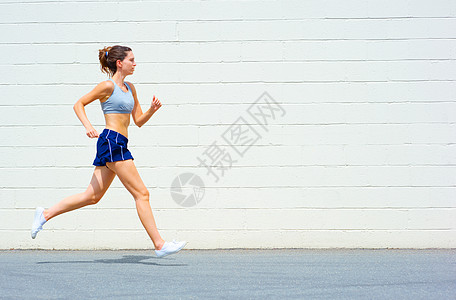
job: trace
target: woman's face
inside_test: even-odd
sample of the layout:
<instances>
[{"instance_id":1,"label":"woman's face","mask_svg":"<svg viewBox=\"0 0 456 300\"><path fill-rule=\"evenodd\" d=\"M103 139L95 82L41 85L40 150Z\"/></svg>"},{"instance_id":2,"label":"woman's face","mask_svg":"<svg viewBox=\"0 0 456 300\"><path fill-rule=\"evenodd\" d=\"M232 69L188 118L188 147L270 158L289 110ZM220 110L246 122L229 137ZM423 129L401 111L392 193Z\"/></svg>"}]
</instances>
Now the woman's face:
<instances>
[{"instance_id":1,"label":"woman's face","mask_svg":"<svg viewBox=\"0 0 456 300\"><path fill-rule=\"evenodd\" d=\"M129 75L133 74L134 71L136 66L135 58L132 51L129 51L127 55L122 62L121 61L120 67L122 71L123 72Z\"/></svg>"}]
</instances>

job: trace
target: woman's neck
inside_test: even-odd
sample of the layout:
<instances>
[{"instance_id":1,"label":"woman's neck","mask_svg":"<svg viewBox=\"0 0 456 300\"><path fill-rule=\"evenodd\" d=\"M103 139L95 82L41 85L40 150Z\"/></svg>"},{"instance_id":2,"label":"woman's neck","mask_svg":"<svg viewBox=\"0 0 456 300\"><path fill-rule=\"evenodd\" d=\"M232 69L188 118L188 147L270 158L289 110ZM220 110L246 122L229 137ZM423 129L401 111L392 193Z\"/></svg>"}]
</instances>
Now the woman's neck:
<instances>
[{"instance_id":1,"label":"woman's neck","mask_svg":"<svg viewBox=\"0 0 456 300\"><path fill-rule=\"evenodd\" d=\"M124 80L126 76L118 72L116 72L112 77L112 78L119 86L123 86L124 84Z\"/></svg>"}]
</instances>

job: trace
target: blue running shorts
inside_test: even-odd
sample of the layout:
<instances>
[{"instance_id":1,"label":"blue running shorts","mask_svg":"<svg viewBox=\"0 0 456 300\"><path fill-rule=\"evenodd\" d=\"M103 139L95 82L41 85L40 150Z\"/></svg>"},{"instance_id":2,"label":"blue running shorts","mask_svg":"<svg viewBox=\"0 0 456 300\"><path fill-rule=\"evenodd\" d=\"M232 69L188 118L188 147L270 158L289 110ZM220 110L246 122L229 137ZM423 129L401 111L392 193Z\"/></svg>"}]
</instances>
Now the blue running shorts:
<instances>
[{"instance_id":1,"label":"blue running shorts","mask_svg":"<svg viewBox=\"0 0 456 300\"><path fill-rule=\"evenodd\" d=\"M108 129L104 129L102 133L99 135L97 143L97 150L96 157L92 165L99 166L106 166L106 162L111 162L127 160L133 158L130 152L127 148L128 139L121 134L115 131Z\"/></svg>"}]
</instances>

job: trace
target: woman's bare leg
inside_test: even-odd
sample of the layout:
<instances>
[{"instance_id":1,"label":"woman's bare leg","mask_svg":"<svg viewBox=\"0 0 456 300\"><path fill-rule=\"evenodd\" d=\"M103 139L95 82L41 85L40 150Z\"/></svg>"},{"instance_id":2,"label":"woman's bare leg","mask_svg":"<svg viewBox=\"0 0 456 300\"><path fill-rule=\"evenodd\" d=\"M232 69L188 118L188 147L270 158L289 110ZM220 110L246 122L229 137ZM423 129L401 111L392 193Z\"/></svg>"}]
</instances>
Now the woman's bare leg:
<instances>
[{"instance_id":1,"label":"woman's bare leg","mask_svg":"<svg viewBox=\"0 0 456 300\"><path fill-rule=\"evenodd\" d=\"M132 159L129 160L106 163L108 167L115 172L119 179L135 199L137 212L142 224L147 232L153 243L156 250L160 250L165 242L159 234L151 208L149 201L149 193L140 176Z\"/></svg>"},{"instance_id":2,"label":"woman's bare leg","mask_svg":"<svg viewBox=\"0 0 456 300\"><path fill-rule=\"evenodd\" d=\"M55 205L48 209L43 212L43 216L47 221L60 214L74 210L88 205L92 205L97 203L103 196L112 182L115 177L115 173L107 168L106 166L97 166L94 171L91 181L86 191L82 193L76 194L68 197L64 199Z\"/></svg>"}]
</instances>

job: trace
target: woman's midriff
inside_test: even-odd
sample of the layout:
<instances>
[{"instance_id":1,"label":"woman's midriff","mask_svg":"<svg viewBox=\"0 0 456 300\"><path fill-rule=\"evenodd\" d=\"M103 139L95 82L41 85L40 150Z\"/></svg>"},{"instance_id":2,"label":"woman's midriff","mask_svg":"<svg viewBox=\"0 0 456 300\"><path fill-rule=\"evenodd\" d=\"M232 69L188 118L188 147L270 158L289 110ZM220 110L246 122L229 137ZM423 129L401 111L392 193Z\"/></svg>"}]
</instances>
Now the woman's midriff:
<instances>
[{"instance_id":1,"label":"woman's midriff","mask_svg":"<svg viewBox=\"0 0 456 300\"><path fill-rule=\"evenodd\" d=\"M130 114L125 114L114 113L110 114L105 114L106 128L117 132L123 135L128 138L128 127L130 123Z\"/></svg>"}]
</instances>

